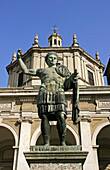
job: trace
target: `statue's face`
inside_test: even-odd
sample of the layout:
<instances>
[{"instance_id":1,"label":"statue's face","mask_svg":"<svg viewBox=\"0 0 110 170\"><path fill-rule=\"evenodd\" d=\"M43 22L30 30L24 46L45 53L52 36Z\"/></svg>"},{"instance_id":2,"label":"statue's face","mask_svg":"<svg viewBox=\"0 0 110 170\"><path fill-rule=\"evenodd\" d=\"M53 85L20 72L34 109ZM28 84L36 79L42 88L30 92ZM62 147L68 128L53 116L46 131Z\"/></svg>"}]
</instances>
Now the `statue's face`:
<instances>
[{"instance_id":1,"label":"statue's face","mask_svg":"<svg viewBox=\"0 0 110 170\"><path fill-rule=\"evenodd\" d=\"M50 54L47 59L47 63L49 67L54 66L56 65L57 61L57 56L53 54Z\"/></svg>"}]
</instances>

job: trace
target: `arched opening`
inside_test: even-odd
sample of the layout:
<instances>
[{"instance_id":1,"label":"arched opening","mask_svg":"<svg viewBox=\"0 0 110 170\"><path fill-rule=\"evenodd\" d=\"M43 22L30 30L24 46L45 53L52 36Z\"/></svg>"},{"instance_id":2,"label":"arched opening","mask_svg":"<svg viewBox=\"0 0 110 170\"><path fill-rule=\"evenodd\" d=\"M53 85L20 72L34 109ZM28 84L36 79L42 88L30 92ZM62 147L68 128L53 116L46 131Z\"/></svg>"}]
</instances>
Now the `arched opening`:
<instances>
[{"instance_id":1,"label":"arched opening","mask_svg":"<svg viewBox=\"0 0 110 170\"><path fill-rule=\"evenodd\" d=\"M11 131L6 128L2 126L0 126L0 170L12 170L13 168L14 152L13 147L15 144L15 142L13 134L12 135Z\"/></svg>"},{"instance_id":2,"label":"arched opening","mask_svg":"<svg viewBox=\"0 0 110 170\"><path fill-rule=\"evenodd\" d=\"M51 129L50 140L50 145L60 145L60 143L57 129L56 125L51 125ZM66 136L66 145L76 145L76 141L75 137L69 129L67 129ZM44 144L43 139L41 134L40 134L37 140L36 145L43 145Z\"/></svg>"},{"instance_id":3,"label":"arched opening","mask_svg":"<svg viewBox=\"0 0 110 170\"><path fill-rule=\"evenodd\" d=\"M54 40L54 44L56 45L57 44L57 40L55 38Z\"/></svg>"},{"instance_id":4,"label":"arched opening","mask_svg":"<svg viewBox=\"0 0 110 170\"><path fill-rule=\"evenodd\" d=\"M101 170L105 169L110 163L110 134L109 136L110 130L110 125L103 127L101 131L99 133L96 140L96 144L99 145L98 151L96 152L98 152L98 156L99 168Z\"/></svg>"}]
</instances>

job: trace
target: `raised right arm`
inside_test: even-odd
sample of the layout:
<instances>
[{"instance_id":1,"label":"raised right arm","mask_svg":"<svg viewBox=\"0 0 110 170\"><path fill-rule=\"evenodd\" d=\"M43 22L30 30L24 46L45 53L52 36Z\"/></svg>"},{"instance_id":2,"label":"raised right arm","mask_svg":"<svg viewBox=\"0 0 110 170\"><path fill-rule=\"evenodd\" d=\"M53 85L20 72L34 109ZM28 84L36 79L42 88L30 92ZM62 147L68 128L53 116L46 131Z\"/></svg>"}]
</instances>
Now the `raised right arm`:
<instances>
[{"instance_id":1,"label":"raised right arm","mask_svg":"<svg viewBox=\"0 0 110 170\"><path fill-rule=\"evenodd\" d=\"M17 58L20 66L24 74L31 75L32 76L36 76L36 70L34 69L28 69L22 60L21 57L23 54L22 55L22 50L18 50L17 54Z\"/></svg>"}]
</instances>

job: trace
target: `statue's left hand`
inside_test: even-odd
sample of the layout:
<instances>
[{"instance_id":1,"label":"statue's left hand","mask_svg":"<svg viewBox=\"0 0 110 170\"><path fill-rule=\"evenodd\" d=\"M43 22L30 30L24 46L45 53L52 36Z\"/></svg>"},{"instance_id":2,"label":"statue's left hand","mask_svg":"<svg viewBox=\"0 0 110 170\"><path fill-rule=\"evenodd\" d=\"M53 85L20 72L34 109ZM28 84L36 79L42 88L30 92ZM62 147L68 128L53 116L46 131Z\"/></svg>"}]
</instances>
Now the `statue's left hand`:
<instances>
[{"instance_id":1,"label":"statue's left hand","mask_svg":"<svg viewBox=\"0 0 110 170\"><path fill-rule=\"evenodd\" d=\"M21 49L19 49L17 53L17 59L19 60L22 56L23 54Z\"/></svg>"},{"instance_id":2,"label":"statue's left hand","mask_svg":"<svg viewBox=\"0 0 110 170\"><path fill-rule=\"evenodd\" d=\"M74 72L74 74L73 72L71 76L72 80L77 80L78 78L77 74L78 76L78 72Z\"/></svg>"}]
</instances>

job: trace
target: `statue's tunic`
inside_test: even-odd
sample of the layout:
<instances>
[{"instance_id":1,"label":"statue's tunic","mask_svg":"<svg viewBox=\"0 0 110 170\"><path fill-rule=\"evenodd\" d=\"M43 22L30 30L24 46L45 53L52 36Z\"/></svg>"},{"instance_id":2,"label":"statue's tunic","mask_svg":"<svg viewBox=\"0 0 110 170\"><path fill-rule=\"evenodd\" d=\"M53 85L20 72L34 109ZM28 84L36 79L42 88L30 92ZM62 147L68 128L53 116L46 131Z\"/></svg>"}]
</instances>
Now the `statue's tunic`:
<instances>
[{"instance_id":1,"label":"statue's tunic","mask_svg":"<svg viewBox=\"0 0 110 170\"><path fill-rule=\"evenodd\" d=\"M40 77L41 81L41 84L38 96L37 107L38 105L38 113L40 118L42 118L42 115L45 114L57 114L60 112L64 112L65 118L67 113L66 108L65 96L64 91L69 89L72 83L70 82L69 78L71 74L65 66L60 65L55 68L54 67L50 67L45 69L38 69L36 73L37 76Z\"/></svg>"}]
</instances>

